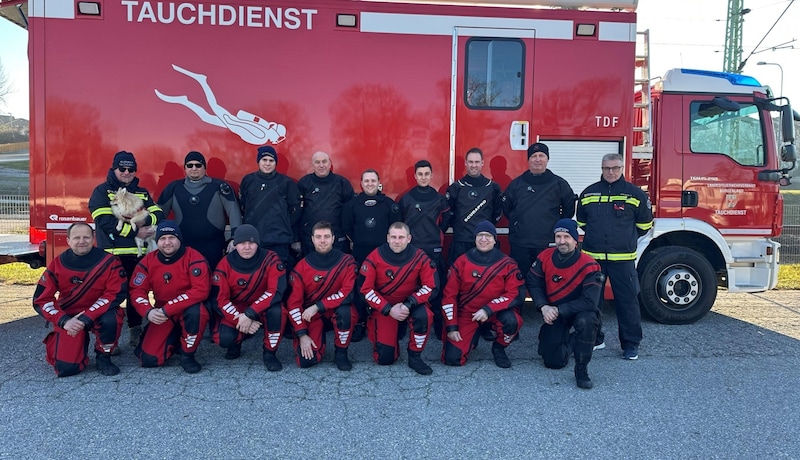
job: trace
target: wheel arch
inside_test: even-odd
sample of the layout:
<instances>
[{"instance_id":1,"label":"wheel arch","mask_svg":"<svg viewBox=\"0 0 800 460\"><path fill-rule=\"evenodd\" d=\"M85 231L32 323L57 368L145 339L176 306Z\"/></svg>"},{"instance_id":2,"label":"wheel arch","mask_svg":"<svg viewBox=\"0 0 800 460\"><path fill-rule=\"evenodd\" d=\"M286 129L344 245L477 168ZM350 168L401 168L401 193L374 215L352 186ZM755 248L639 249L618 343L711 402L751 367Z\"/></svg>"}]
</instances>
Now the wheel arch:
<instances>
[{"instance_id":1,"label":"wheel arch","mask_svg":"<svg viewBox=\"0 0 800 460\"><path fill-rule=\"evenodd\" d=\"M654 219L654 231L639 240L637 255L637 266L644 256L656 249L668 246L676 246L689 248L704 256L718 274L727 274L727 263L732 259L730 249L721 234L712 226L704 222L693 219Z\"/></svg>"}]
</instances>

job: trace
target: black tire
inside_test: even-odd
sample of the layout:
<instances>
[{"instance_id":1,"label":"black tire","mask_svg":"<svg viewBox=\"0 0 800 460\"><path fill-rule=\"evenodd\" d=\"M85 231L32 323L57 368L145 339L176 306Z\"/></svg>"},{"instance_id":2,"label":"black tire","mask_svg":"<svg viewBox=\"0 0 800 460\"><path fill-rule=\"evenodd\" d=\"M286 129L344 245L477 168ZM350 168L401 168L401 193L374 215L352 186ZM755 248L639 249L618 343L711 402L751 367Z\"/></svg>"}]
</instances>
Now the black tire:
<instances>
[{"instance_id":1,"label":"black tire","mask_svg":"<svg viewBox=\"0 0 800 460\"><path fill-rule=\"evenodd\" d=\"M638 267L641 289L639 297L640 304L644 311L657 321L664 324L689 324L701 319L709 312L715 301L717 292L716 275L712 265L699 253L689 248L677 247L663 247L654 250L644 256Z\"/></svg>"}]
</instances>

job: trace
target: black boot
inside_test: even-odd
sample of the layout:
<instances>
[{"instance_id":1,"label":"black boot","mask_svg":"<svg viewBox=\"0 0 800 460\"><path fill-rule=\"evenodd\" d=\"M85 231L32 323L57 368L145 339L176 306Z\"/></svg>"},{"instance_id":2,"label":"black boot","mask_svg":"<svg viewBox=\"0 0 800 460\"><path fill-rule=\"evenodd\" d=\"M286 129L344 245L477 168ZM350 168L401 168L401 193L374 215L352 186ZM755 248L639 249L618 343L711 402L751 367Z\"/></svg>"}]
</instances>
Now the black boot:
<instances>
[{"instance_id":1,"label":"black boot","mask_svg":"<svg viewBox=\"0 0 800 460\"><path fill-rule=\"evenodd\" d=\"M268 371L272 372L276 372L282 370L282 365L276 356L276 352L265 349L263 351L263 361Z\"/></svg>"},{"instance_id":2,"label":"black boot","mask_svg":"<svg viewBox=\"0 0 800 460\"><path fill-rule=\"evenodd\" d=\"M241 355L241 343L235 343L228 348L224 357L227 360L231 360L239 358Z\"/></svg>"},{"instance_id":3,"label":"black boot","mask_svg":"<svg viewBox=\"0 0 800 460\"><path fill-rule=\"evenodd\" d=\"M364 324L359 323L354 326L351 339L351 343L356 343L362 341L366 336L366 329Z\"/></svg>"},{"instance_id":4,"label":"black boot","mask_svg":"<svg viewBox=\"0 0 800 460\"><path fill-rule=\"evenodd\" d=\"M195 353L194 352L190 353L181 353L180 364L186 373L193 374L200 372L202 368L200 364L195 360Z\"/></svg>"},{"instance_id":5,"label":"black boot","mask_svg":"<svg viewBox=\"0 0 800 460\"><path fill-rule=\"evenodd\" d=\"M593 387L593 383L590 378L588 374L588 369L586 364L576 364L574 372L575 372L576 383L579 388L586 389L590 389Z\"/></svg>"},{"instance_id":6,"label":"black boot","mask_svg":"<svg viewBox=\"0 0 800 460\"><path fill-rule=\"evenodd\" d=\"M335 363L339 371L349 371L352 369L352 365L348 357L348 353L347 348L335 348Z\"/></svg>"},{"instance_id":7,"label":"black boot","mask_svg":"<svg viewBox=\"0 0 800 460\"><path fill-rule=\"evenodd\" d=\"M100 373L106 376L111 376L119 374L120 370L111 360L110 354L100 353L102 352L97 352L96 357L96 366Z\"/></svg>"},{"instance_id":8,"label":"black boot","mask_svg":"<svg viewBox=\"0 0 800 460\"><path fill-rule=\"evenodd\" d=\"M511 368L512 364L505 351L505 347L501 345L494 341L492 347L492 352L496 365L501 368Z\"/></svg>"},{"instance_id":9,"label":"black boot","mask_svg":"<svg viewBox=\"0 0 800 460\"><path fill-rule=\"evenodd\" d=\"M416 352L409 350L408 353L408 366L414 370L421 375L429 375L433 372L432 368L423 361L421 357L421 352Z\"/></svg>"},{"instance_id":10,"label":"black boot","mask_svg":"<svg viewBox=\"0 0 800 460\"><path fill-rule=\"evenodd\" d=\"M486 341L492 342L496 340L497 338L495 331L487 324L483 324L480 328L481 337Z\"/></svg>"}]
</instances>

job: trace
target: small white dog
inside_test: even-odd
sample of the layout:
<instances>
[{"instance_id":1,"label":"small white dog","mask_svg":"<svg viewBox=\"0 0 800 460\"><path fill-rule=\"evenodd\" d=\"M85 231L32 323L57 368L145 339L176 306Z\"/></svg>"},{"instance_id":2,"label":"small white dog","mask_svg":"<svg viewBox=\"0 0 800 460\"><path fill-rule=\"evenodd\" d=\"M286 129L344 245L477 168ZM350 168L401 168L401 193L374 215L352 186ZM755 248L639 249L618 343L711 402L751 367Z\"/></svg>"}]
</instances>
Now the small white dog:
<instances>
[{"instance_id":1,"label":"small white dog","mask_svg":"<svg viewBox=\"0 0 800 460\"><path fill-rule=\"evenodd\" d=\"M122 228L125 222L131 225L133 232L137 231L138 227L145 223L150 213L145 209L143 200L134 194L129 192L124 188L119 188L110 203L113 212L118 221L116 228L119 232ZM153 238L143 239L135 236L139 256L141 256L143 248L147 246L149 250L155 249L155 242Z\"/></svg>"}]
</instances>

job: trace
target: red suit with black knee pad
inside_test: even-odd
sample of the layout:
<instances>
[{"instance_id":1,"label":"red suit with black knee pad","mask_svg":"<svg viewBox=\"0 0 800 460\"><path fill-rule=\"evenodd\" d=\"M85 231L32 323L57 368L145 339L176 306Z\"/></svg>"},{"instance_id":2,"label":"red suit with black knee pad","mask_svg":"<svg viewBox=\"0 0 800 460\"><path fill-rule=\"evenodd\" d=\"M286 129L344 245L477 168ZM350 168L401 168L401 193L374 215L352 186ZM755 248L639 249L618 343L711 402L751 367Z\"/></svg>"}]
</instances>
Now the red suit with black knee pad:
<instances>
[{"instance_id":1,"label":"red suit with black knee pad","mask_svg":"<svg viewBox=\"0 0 800 460\"><path fill-rule=\"evenodd\" d=\"M392 307L397 303L402 303L408 307L410 313L406 321L411 330L408 347L409 352L421 352L426 345L432 325L433 315L429 307L429 299L434 296L439 288L439 283L436 266L422 250L410 245L399 254L393 252L387 243L370 252L360 269L360 274L363 278L361 292L371 312L368 322L368 336L373 345L373 358L380 364L390 364L397 360L399 353L399 338L402 334L401 323L388 315Z\"/></svg>"},{"instance_id":2,"label":"red suit with black knee pad","mask_svg":"<svg viewBox=\"0 0 800 460\"><path fill-rule=\"evenodd\" d=\"M38 282L33 299L33 308L55 328L43 339L46 346L46 359L53 367L59 377L77 374L85 368L88 363L87 350L90 330L95 336L95 352L109 354L117 344L124 315L120 305L127 295L127 277L119 259L98 248L92 248L88 254L78 257L70 248L52 261ZM85 329L73 337L62 327L77 314Z\"/></svg>"},{"instance_id":3,"label":"red suit with black knee pad","mask_svg":"<svg viewBox=\"0 0 800 460\"><path fill-rule=\"evenodd\" d=\"M459 331L462 340L458 342L451 340L443 334L442 362L451 365L464 365L468 355L477 345L481 323L472 319L473 314L482 309L487 315L489 326L496 331L496 342L504 348L509 345L521 328L523 321L518 311L524 298L524 284L522 276L515 261L496 248L484 253L474 248L458 258L450 268L442 302L442 308L445 321L445 332Z\"/></svg>"},{"instance_id":4,"label":"red suit with black knee pad","mask_svg":"<svg viewBox=\"0 0 800 460\"><path fill-rule=\"evenodd\" d=\"M356 265L353 257L333 248L327 255L311 252L295 266L289 277L291 289L287 304L290 319L295 331L294 349L297 366L308 367L321 361L325 353L325 321L331 322L334 332L334 347L344 349L349 347L353 329L358 320L358 313L353 304L354 287L356 274ZM319 348L314 351L314 360L305 360L300 353L300 343L299 338L307 334ZM316 304L319 312L308 322L301 318L305 309Z\"/></svg>"},{"instance_id":5,"label":"red suit with black knee pad","mask_svg":"<svg viewBox=\"0 0 800 460\"><path fill-rule=\"evenodd\" d=\"M251 259L244 259L235 251L226 255L215 269L212 280L218 312L222 315L222 319L213 335L215 342L226 348L243 341L246 335L236 329L239 316L243 314L252 320L261 322L264 327L263 348L273 351L278 348L286 321L286 310L282 303L287 284L285 266L275 252L261 248Z\"/></svg>"},{"instance_id":6,"label":"red suit with black knee pad","mask_svg":"<svg viewBox=\"0 0 800 460\"><path fill-rule=\"evenodd\" d=\"M210 277L208 263L200 253L192 248L181 246L177 253L167 259L160 251L149 252L136 267L130 281L130 294L136 309L145 319L152 308L163 308L169 320L159 325L150 322L144 329L139 343L134 352L140 360L143 367L154 367L163 365L173 354L179 345L183 353L190 354L196 352L210 314L203 303L208 297L210 290ZM148 294L152 291L156 306L151 305ZM176 339L179 333L179 343Z\"/></svg>"}]
</instances>

